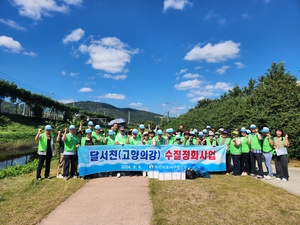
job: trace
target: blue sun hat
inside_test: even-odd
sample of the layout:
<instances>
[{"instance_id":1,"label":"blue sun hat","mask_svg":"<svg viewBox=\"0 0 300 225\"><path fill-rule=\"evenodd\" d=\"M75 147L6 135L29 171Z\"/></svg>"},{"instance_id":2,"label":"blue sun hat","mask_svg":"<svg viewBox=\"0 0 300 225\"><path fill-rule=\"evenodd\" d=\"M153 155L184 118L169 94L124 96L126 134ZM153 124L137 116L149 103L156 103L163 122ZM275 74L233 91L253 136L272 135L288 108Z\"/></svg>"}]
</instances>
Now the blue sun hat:
<instances>
[{"instance_id":1,"label":"blue sun hat","mask_svg":"<svg viewBox=\"0 0 300 225\"><path fill-rule=\"evenodd\" d=\"M208 134L208 131L205 129L204 128L202 132L205 134Z\"/></svg>"},{"instance_id":2,"label":"blue sun hat","mask_svg":"<svg viewBox=\"0 0 300 225\"><path fill-rule=\"evenodd\" d=\"M145 129L145 128L144 124L140 124L142 125L139 125L140 130L141 129Z\"/></svg>"},{"instance_id":3,"label":"blue sun hat","mask_svg":"<svg viewBox=\"0 0 300 225\"><path fill-rule=\"evenodd\" d=\"M255 124L251 124L250 127L250 129L256 129L257 128Z\"/></svg>"},{"instance_id":4,"label":"blue sun hat","mask_svg":"<svg viewBox=\"0 0 300 225\"><path fill-rule=\"evenodd\" d=\"M176 135L175 139L178 140L182 139L181 138L181 136L180 135Z\"/></svg>"},{"instance_id":5,"label":"blue sun hat","mask_svg":"<svg viewBox=\"0 0 300 225\"><path fill-rule=\"evenodd\" d=\"M190 131L189 135L190 134L191 135L195 135L195 132L194 131Z\"/></svg>"},{"instance_id":6,"label":"blue sun hat","mask_svg":"<svg viewBox=\"0 0 300 225\"><path fill-rule=\"evenodd\" d=\"M198 136L202 137L200 136L204 136L204 133L203 132L199 132L198 135Z\"/></svg>"},{"instance_id":7,"label":"blue sun hat","mask_svg":"<svg viewBox=\"0 0 300 225\"><path fill-rule=\"evenodd\" d=\"M75 130L77 128L73 125L70 125L69 128L69 130Z\"/></svg>"},{"instance_id":8,"label":"blue sun hat","mask_svg":"<svg viewBox=\"0 0 300 225\"><path fill-rule=\"evenodd\" d=\"M267 127L262 127L264 128L260 131L263 133L266 133L270 132L269 128Z\"/></svg>"},{"instance_id":9,"label":"blue sun hat","mask_svg":"<svg viewBox=\"0 0 300 225\"><path fill-rule=\"evenodd\" d=\"M94 125L93 121L89 121L88 124L88 126L94 126Z\"/></svg>"},{"instance_id":10,"label":"blue sun hat","mask_svg":"<svg viewBox=\"0 0 300 225\"><path fill-rule=\"evenodd\" d=\"M114 131L113 130L109 130L108 133L108 135L113 135L114 133Z\"/></svg>"},{"instance_id":11,"label":"blue sun hat","mask_svg":"<svg viewBox=\"0 0 300 225\"><path fill-rule=\"evenodd\" d=\"M96 125L95 128L97 130L101 130L101 129L100 125Z\"/></svg>"},{"instance_id":12,"label":"blue sun hat","mask_svg":"<svg viewBox=\"0 0 300 225\"><path fill-rule=\"evenodd\" d=\"M196 129L195 129L192 131L196 134L198 134L198 130Z\"/></svg>"},{"instance_id":13,"label":"blue sun hat","mask_svg":"<svg viewBox=\"0 0 300 225\"><path fill-rule=\"evenodd\" d=\"M134 134L138 134L138 130L137 129L133 129L132 132Z\"/></svg>"},{"instance_id":14,"label":"blue sun hat","mask_svg":"<svg viewBox=\"0 0 300 225\"><path fill-rule=\"evenodd\" d=\"M52 129L51 125L46 125L45 128L45 130L52 130Z\"/></svg>"},{"instance_id":15,"label":"blue sun hat","mask_svg":"<svg viewBox=\"0 0 300 225\"><path fill-rule=\"evenodd\" d=\"M240 130L240 132L247 132L246 128L244 127L243 126Z\"/></svg>"},{"instance_id":16,"label":"blue sun hat","mask_svg":"<svg viewBox=\"0 0 300 225\"><path fill-rule=\"evenodd\" d=\"M214 136L214 132L210 131L208 135L210 136Z\"/></svg>"},{"instance_id":17,"label":"blue sun hat","mask_svg":"<svg viewBox=\"0 0 300 225\"><path fill-rule=\"evenodd\" d=\"M206 129L211 129L211 127L212 126L208 125L207 124Z\"/></svg>"},{"instance_id":18,"label":"blue sun hat","mask_svg":"<svg viewBox=\"0 0 300 225\"><path fill-rule=\"evenodd\" d=\"M166 133L173 133L173 129L169 128L167 130L166 128Z\"/></svg>"},{"instance_id":19,"label":"blue sun hat","mask_svg":"<svg viewBox=\"0 0 300 225\"><path fill-rule=\"evenodd\" d=\"M85 132L85 134L89 134L93 132L92 131L91 129L86 129Z\"/></svg>"},{"instance_id":20,"label":"blue sun hat","mask_svg":"<svg viewBox=\"0 0 300 225\"><path fill-rule=\"evenodd\" d=\"M157 133L157 134L162 135L163 134L162 130L158 130Z\"/></svg>"},{"instance_id":21,"label":"blue sun hat","mask_svg":"<svg viewBox=\"0 0 300 225\"><path fill-rule=\"evenodd\" d=\"M251 132L248 128L246 131L247 134L251 134Z\"/></svg>"}]
</instances>

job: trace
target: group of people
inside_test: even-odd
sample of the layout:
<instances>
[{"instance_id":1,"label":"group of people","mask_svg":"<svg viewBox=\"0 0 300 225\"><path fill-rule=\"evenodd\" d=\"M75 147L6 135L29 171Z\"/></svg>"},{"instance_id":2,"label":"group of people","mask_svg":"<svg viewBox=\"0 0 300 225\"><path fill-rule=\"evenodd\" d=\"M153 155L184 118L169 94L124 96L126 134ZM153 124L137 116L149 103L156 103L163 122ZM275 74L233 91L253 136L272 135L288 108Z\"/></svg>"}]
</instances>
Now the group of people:
<instances>
[{"instance_id":1,"label":"group of people","mask_svg":"<svg viewBox=\"0 0 300 225\"><path fill-rule=\"evenodd\" d=\"M124 127L115 123L106 134L100 125L96 125L90 120L87 128L82 134L82 122L78 130L72 125L59 132L55 139L50 125L45 125L45 133L40 128L35 138L39 142L38 147L39 161L36 176L37 180L41 180L41 172L44 161L46 161L45 178L50 179L50 162L55 153L54 148L54 141L59 142L59 157L57 169L57 177L67 180L71 177L75 178L78 176L77 169L77 149L79 146L100 145L122 145L126 144L133 145L180 145L184 146L197 145L205 145L214 147L220 145L226 145L226 174L230 174L232 169L232 161L233 163L233 175L238 176L250 175L255 176L259 179L274 179L271 163L272 159L274 159L276 171L276 179L280 180L287 181L289 177L288 172L288 158L286 149L289 145L288 134L284 136L282 128L277 128L274 137L270 135L270 131L268 127L264 127L259 133L257 127L253 124L247 129L243 127L230 132L228 130L221 128L217 130L213 129L209 126L200 131L193 129L185 130L182 125L175 131L171 128L166 129L164 133L157 125L153 131L148 124L147 132L143 124L139 125L139 129L131 129L126 131ZM264 160L267 170L267 175L264 177L262 164ZM118 178L124 173L118 173Z\"/></svg>"}]
</instances>

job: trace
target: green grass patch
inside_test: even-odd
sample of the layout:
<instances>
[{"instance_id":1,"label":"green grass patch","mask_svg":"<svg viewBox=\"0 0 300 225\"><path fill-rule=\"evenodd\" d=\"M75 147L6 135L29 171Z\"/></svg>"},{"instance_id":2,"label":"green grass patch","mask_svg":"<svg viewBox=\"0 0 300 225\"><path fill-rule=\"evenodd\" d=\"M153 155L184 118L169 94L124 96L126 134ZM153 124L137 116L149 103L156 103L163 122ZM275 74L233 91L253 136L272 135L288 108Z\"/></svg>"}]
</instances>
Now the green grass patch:
<instances>
[{"instance_id":1,"label":"green grass patch","mask_svg":"<svg viewBox=\"0 0 300 225\"><path fill-rule=\"evenodd\" d=\"M150 179L150 194L153 205L153 211L152 224L158 225L207 224L279 224L299 224L300 218L300 197L292 194L280 188L268 184L252 177L238 177L222 175L211 175L210 179L199 178L194 180L176 181L160 181L156 179Z\"/></svg>"},{"instance_id":2,"label":"green grass patch","mask_svg":"<svg viewBox=\"0 0 300 225\"><path fill-rule=\"evenodd\" d=\"M57 161L56 159L51 162L51 172L50 174L53 178L49 180L44 178L41 182L36 180L36 172L34 171L28 174L23 174L13 177L7 177L0 180L0 210L1 214L0 219L0 224L4 225L9 224L13 225L18 224L26 225L38 223L41 219L51 212L56 207L73 193L84 185L88 181L79 179L71 179L67 181L55 178ZM44 170L43 168L42 175Z\"/></svg>"}]
</instances>

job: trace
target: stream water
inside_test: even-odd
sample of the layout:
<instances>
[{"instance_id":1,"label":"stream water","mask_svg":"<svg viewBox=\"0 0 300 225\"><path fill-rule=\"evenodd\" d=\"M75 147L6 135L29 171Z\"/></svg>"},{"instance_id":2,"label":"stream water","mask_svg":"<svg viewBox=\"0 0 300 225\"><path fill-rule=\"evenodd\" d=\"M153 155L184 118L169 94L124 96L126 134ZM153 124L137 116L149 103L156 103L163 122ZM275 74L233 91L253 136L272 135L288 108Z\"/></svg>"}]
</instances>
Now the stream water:
<instances>
[{"instance_id":1,"label":"stream water","mask_svg":"<svg viewBox=\"0 0 300 225\"><path fill-rule=\"evenodd\" d=\"M28 153L23 155L13 156L6 159L0 161L0 169L4 169L9 166L15 166L17 164L23 165L37 158L38 158L38 154L35 152L33 153Z\"/></svg>"}]
</instances>

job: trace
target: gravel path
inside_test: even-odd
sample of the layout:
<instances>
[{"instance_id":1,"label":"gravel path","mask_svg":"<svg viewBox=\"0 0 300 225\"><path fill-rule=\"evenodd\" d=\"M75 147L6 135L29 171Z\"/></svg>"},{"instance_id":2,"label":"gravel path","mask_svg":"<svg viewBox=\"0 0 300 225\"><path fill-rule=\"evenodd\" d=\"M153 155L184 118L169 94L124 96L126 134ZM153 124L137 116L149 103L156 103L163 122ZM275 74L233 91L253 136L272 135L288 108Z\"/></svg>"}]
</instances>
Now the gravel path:
<instances>
[{"instance_id":1,"label":"gravel path","mask_svg":"<svg viewBox=\"0 0 300 225\"><path fill-rule=\"evenodd\" d=\"M149 195L149 181L148 177L130 177L126 176L121 178L111 177L112 178L107 177L92 179L76 192L70 196L67 200L62 203L38 224L43 225L51 225L62 224L66 225L70 224L83 225L89 224L114 225L149 225L151 221L152 211L152 207Z\"/></svg>"}]
</instances>

